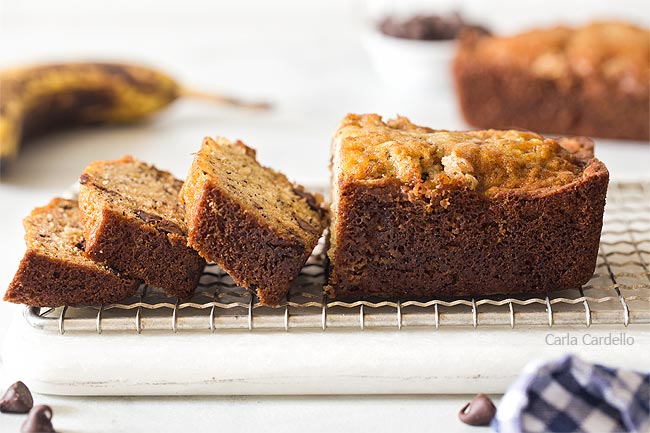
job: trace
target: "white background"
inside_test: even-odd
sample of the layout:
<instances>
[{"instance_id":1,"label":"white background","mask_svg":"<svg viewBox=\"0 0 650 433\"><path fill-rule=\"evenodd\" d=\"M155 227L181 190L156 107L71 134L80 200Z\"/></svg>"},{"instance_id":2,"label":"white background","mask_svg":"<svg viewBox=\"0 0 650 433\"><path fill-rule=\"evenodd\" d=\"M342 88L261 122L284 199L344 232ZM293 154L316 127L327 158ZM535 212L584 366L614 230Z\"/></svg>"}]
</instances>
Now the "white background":
<instances>
[{"instance_id":1,"label":"white background","mask_svg":"<svg viewBox=\"0 0 650 433\"><path fill-rule=\"evenodd\" d=\"M560 22L579 23L594 19L624 18L648 27L650 20L648 1L459 1L399 2L248 0L235 2L173 1L2 0L0 12L0 67L47 61L90 59L131 61L157 66L192 87L274 102L275 110L269 113L251 113L195 101L181 101L150 122L134 127L76 130L39 139L24 147L17 163L3 173L0 188L0 292L9 284L24 250L21 220L34 206L41 205L76 181L80 171L90 160L116 158L128 153L172 171L182 179L203 136L216 134L241 139L257 149L262 162L284 171L291 178L307 184L324 184L328 179L329 139L339 119L348 112L377 112L388 117L399 113L434 128L464 129L451 89L443 89L435 94L404 93L377 79L362 43L369 19L385 10L400 12L412 7L430 11L460 8L466 15L500 32L514 32L531 26ZM206 404L231 412L231 423L255 410L250 427L267 428L291 431L292 426L308 426L307 419L318 423L338 412L350 418L348 423L325 422L323 426L342 430L344 424L356 430L396 431L400 425L435 432L434 424L423 423L419 416L431 416L455 429L454 413L461 400L428 397L380 398L245 399L200 399L181 407L191 416L205 416ZM648 144L597 141L597 155L609 165L613 178L647 176L650 166ZM101 403L119 411L124 405L112 400L59 399L57 416L71 430L79 431L89 416L101 417ZM157 410L182 418L173 410L183 403L176 400L129 399L137 415L118 415L109 428L98 419L95 429L106 431L125 428L125 416L141 421ZM5 333L10 318L19 307L0 305L0 337ZM304 411L301 425L281 415L297 409ZM170 421L161 424L159 431L181 429ZM17 422L0 416L0 426ZM88 406L88 413L71 407Z\"/></svg>"}]
</instances>

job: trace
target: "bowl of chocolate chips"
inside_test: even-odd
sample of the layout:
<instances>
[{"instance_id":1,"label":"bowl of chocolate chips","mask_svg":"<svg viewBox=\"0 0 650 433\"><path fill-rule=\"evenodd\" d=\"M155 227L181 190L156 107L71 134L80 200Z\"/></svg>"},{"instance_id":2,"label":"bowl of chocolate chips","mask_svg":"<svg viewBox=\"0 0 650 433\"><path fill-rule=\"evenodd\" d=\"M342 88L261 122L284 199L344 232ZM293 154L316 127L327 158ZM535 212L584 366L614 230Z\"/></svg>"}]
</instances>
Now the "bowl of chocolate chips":
<instances>
[{"instance_id":1,"label":"bowl of chocolate chips","mask_svg":"<svg viewBox=\"0 0 650 433\"><path fill-rule=\"evenodd\" d=\"M452 88L451 66L456 47L456 39L465 28L488 32L480 26L466 22L458 12L445 15L416 15L407 17L387 16L372 25L366 37L365 44L374 67L379 75L388 86L400 89L418 91L435 90L440 91Z\"/></svg>"}]
</instances>

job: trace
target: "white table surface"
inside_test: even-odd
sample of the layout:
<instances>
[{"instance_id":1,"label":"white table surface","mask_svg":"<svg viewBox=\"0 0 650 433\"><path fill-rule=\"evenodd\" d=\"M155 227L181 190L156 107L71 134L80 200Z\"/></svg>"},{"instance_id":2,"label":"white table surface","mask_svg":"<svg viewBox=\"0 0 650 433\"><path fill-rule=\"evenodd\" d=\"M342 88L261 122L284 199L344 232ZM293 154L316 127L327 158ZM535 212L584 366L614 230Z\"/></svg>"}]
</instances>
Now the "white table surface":
<instances>
[{"instance_id":1,"label":"white table surface","mask_svg":"<svg viewBox=\"0 0 650 433\"><path fill-rule=\"evenodd\" d=\"M368 432L465 432L482 433L490 429L467 426L457 420L457 411L469 400L469 396L335 396L277 397L255 396L203 397L150 397L142 398L128 397L120 398L58 397L36 395L37 402L51 406L54 413L53 424L61 433L150 432L233 432L237 431L260 432L340 432L345 431ZM24 419L23 415L3 415L0 419L0 432L17 432Z\"/></svg>"},{"instance_id":2,"label":"white table surface","mask_svg":"<svg viewBox=\"0 0 650 433\"><path fill-rule=\"evenodd\" d=\"M234 4L205 4L197 0L181 2L84 2L78 0L15 2L6 0L0 13L1 67L51 59L114 58L155 64L192 86L273 101L276 109L268 113L251 113L195 101L181 101L150 122L139 126L80 130L56 134L28 143L14 167L2 173L0 188L0 288L7 288L24 250L21 218L75 182L81 169L91 160L116 158L129 153L183 177L204 135L220 135L241 139L258 150L259 160L285 172L291 178L310 185L328 182L329 139L339 119L348 112L376 112L390 117L398 113L432 127L452 129L464 128L451 89L442 89L434 95L408 94L390 88L375 77L359 37L364 8L361 2L263 2L251 0ZM35 401L53 406L56 426L61 432L178 431L480 431L457 422L456 413L470 396L222 397L106 398L37 396ZM646 144L598 140L596 154L609 166L613 179L635 179L650 173L650 147ZM559 18L581 20L616 7L598 1L569 7L565 4L554 11L517 16L492 13L497 28L514 29L536 19L544 23ZM10 318L19 306L0 304L0 338L6 333ZM1 415L0 431L17 431L23 417ZM614 11L628 17L645 8L642 2L627 2ZM477 2L469 5L489 19L489 12ZM0 389L17 379L0 374ZM517 6L517 2L499 1L500 5ZM525 8L511 11L525 14ZM646 24L649 16L639 17Z\"/></svg>"}]
</instances>

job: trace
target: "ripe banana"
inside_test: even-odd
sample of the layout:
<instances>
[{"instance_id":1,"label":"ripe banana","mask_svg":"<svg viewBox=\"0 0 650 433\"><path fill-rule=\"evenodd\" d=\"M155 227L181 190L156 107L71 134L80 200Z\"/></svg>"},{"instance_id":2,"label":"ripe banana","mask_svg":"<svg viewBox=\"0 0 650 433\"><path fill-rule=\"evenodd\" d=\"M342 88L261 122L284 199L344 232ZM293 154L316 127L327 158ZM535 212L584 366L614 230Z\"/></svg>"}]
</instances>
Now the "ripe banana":
<instances>
[{"instance_id":1,"label":"ripe banana","mask_svg":"<svg viewBox=\"0 0 650 433\"><path fill-rule=\"evenodd\" d=\"M255 108L269 108L265 103L248 103L232 98L186 90L170 77L158 71L141 66L112 63L70 63L45 65L0 71L0 163L17 157L21 142L33 136L42 134L50 130L79 125L114 123L133 123L148 117L181 97L200 97L227 104Z\"/></svg>"}]
</instances>

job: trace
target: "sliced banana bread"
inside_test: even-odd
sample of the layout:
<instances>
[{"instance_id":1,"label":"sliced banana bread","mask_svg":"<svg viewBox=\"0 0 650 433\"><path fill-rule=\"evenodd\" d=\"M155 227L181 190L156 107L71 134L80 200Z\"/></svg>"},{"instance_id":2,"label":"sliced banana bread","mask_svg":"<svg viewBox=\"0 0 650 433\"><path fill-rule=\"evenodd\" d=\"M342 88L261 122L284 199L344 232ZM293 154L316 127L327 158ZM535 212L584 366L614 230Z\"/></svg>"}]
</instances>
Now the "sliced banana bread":
<instances>
[{"instance_id":1,"label":"sliced banana bread","mask_svg":"<svg viewBox=\"0 0 650 433\"><path fill-rule=\"evenodd\" d=\"M460 132L438 131L416 125L402 117L386 122L377 114L351 115L344 118L334 136L333 148L332 207L329 295L340 297L417 297L481 295L527 292L535 293L576 288L588 281L595 268L609 173L604 164L593 157L593 147L588 139L552 140L530 132L489 130Z\"/></svg>"},{"instance_id":2,"label":"sliced banana bread","mask_svg":"<svg viewBox=\"0 0 650 433\"><path fill-rule=\"evenodd\" d=\"M117 161L94 161L86 167L80 178L79 202L86 246L85 250L87 257L106 264L124 274L141 279L146 283L163 289L172 296L184 298L190 295L197 285L205 263L196 251L187 246L187 228L183 218L183 210L178 201L178 195L183 183L171 174L127 156Z\"/></svg>"},{"instance_id":3,"label":"sliced banana bread","mask_svg":"<svg viewBox=\"0 0 650 433\"><path fill-rule=\"evenodd\" d=\"M64 305L97 305L119 301L135 293L140 284L139 280L122 277L114 271L89 259L84 256L84 242L79 216L79 210L77 201L55 198L48 205L34 209L24 222L27 249L16 274L4 296L5 301L41 307L54 307Z\"/></svg>"},{"instance_id":4,"label":"sliced banana bread","mask_svg":"<svg viewBox=\"0 0 650 433\"><path fill-rule=\"evenodd\" d=\"M293 184L282 174L260 165L256 160L256 152L240 142L232 143L224 138L205 138L200 150L196 155L186 181L181 192L181 200L185 206L185 216L189 231L188 242L205 258L216 263L226 270L237 283L245 287L256 289L261 303L268 305L279 304L315 246L326 225L325 211L321 206L322 197L308 193L300 186Z\"/></svg>"}]
</instances>

